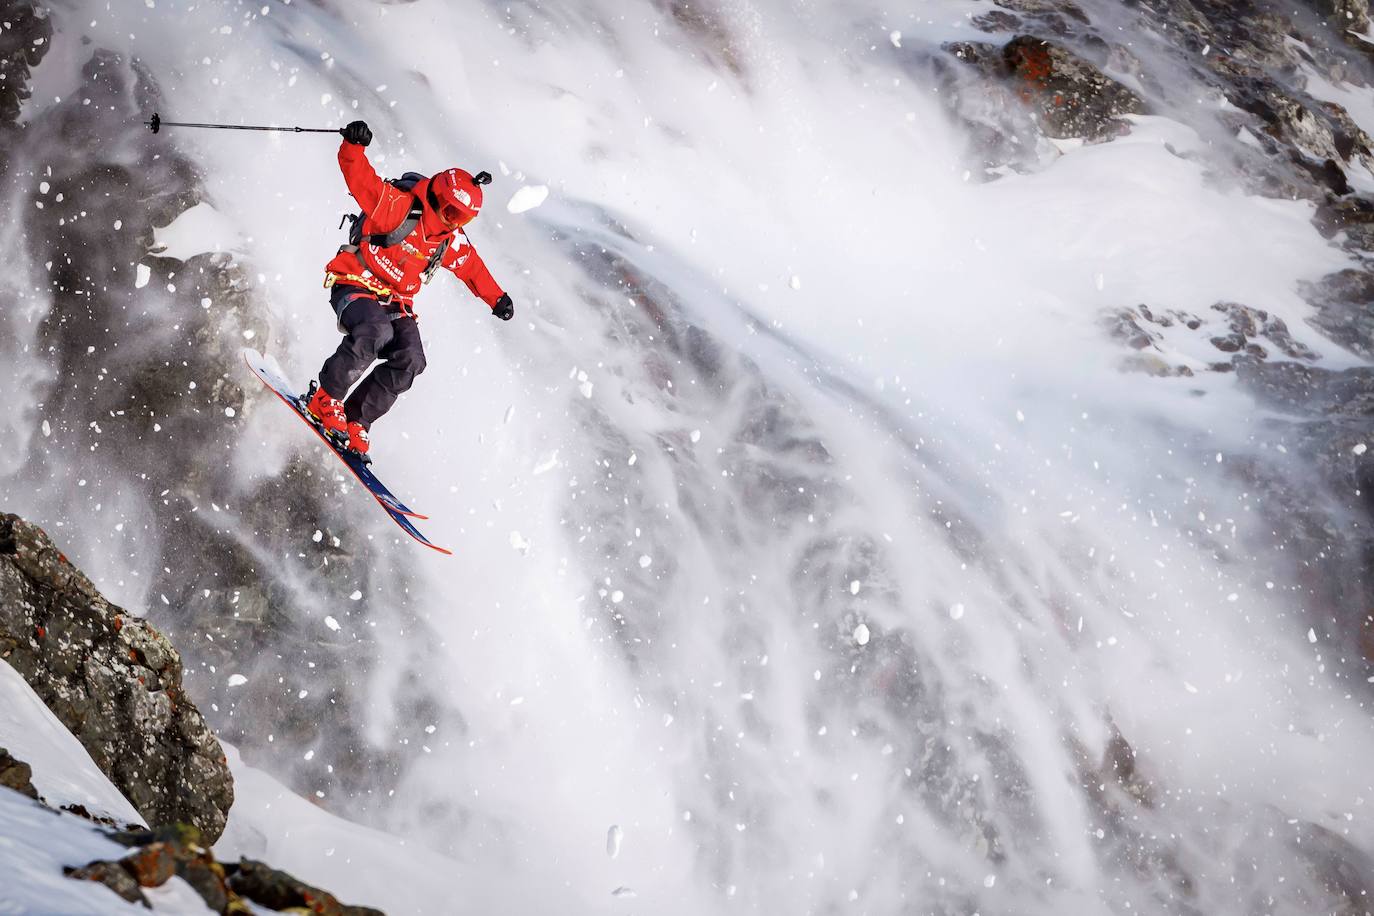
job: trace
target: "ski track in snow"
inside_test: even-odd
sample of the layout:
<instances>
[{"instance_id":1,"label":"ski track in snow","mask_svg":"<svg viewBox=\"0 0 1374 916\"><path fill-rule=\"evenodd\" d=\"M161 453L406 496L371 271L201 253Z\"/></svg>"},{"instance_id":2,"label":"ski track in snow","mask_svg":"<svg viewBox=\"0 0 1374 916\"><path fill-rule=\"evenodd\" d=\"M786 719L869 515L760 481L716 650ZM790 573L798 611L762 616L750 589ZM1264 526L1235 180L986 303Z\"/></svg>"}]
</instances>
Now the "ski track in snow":
<instances>
[{"instance_id":1,"label":"ski track in snow","mask_svg":"<svg viewBox=\"0 0 1374 916\"><path fill-rule=\"evenodd\" d=\"M1107 145L1060 144L1063 155L1036 173L974 185L937 101L894 57L982 36L966 20L981 4L945 0L896 14L876 3L760 4L704 34L654 8L593 0L557 15L517 6L451 12L440 5L349 2L320 5L159 4L119 14L75 1L62 26L139 57L173 92L165 104L199 119L334 124L365 116L378 137L368 152L382 173L502 164L488 207L469 235L517 304L506 324L442 276L419 299L430 369L373 433L379 458L457 558L414 557L439 658L425 678L451 704L449 722L403 748L408 765L378 824L407 844L331 819L233 758L243 795L220 849L264 857L352 901L421 912L456 882L476 912L622 912L623 897L654 913L895 911L913 901L954 912L1150 912L1164 905L1182 868L1199 912L1245 913L1250 899L1327 900L1316 879L1286 870L1298 818L1372 852L1365 811L1374 731L1308 640L1298 583L1286 580L1254 496L1226 463L1275 453L1230 377L1154 380L1118 371L1120 352L1097 328L1103 310L1142 304L1204 313L1218 300L1267 309L1334 369L1356 361L1312 330L1294 286L1347 263L1311 226L1308 204L1251 198L1207 185L1194 154L1208 142L1164 112ZM163 135L205 167L217 229L177 221L157 238L178 253L231 246L249 259L278 318L273 355L301 379L338 343L318 272L339 241L335 213L350 210L328 137L174 133ZM405 685L381 669L347 699L377 737L409 712ZM318 611L331 640L354 630L384 659L409 657L408 636ZM140 547L122 533L88 548L139 606L139 584L116 570ZM1110 779L1116 730L1134 747L1148 808ZM43 65L28 119L73 84L60 55ZM329 735L299 756L304 780L330 761ZM1181 337L1169 358L1201 369L1208 350ZM168 281L132 264L120 281L153 292ZM357 864L381 858L393 882L366 886ZM114 496L53 535L58 537L115 511ZM254 438L237 458L251 474L260 446ZM8 498L46 522L43 500ZM65 453L76 477L90 455Z\"/></svg>"}]
</instances>

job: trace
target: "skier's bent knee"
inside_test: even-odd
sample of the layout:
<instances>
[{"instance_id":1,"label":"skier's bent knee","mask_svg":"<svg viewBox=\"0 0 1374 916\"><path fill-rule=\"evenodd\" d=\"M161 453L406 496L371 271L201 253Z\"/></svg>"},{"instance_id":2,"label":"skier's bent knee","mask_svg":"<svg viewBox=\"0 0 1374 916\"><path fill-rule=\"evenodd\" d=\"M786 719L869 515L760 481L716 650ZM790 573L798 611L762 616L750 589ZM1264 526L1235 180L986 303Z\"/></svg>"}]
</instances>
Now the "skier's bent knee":
<instances>
[{"instance_id":1,"label":"skier's bent knee","mask_svg":"<svg viewBox=\"0 0 1374 916\"><path fill-rule=\"evenodd\" d=\"M365 354L373 358L392 340L393 332L389 321L366 322L355 327L350 335L353 339L357 348Z\"/></svg>"},{"instance_id":2,"label":"skier's bent knee","mask_svg":"<svg viewBox=\"0 0 1374 916\"><path fill-rule=\"evenodd\" d=\"M418 376L426 369L427 361L423 351L417 348L404 350L395 357L398 368L412 376Z\"/></svg>"}]
</instances>

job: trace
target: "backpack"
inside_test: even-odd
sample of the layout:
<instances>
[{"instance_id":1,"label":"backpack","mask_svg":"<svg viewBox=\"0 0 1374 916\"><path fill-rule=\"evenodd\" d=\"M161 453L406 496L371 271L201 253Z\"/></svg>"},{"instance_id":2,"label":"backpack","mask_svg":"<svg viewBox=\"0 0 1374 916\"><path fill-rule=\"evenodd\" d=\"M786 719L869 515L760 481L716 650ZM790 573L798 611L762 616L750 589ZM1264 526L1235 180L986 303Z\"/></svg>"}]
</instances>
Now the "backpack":
<instances>
[{"instance_id":1,"label":"backpack","mask_svg":"<svg viewBox=\"0 0 1374 916\"><path fill-rule=\"evenodd\" d=\"M411 190L419 183L426 180L426 176L414 172L406 172L399 178L386 179L387 183L401 190L411 193L412 201L407 215L398 226L385 233L370 233L365 240L377 247L391 247L398 244L410 235L420 221L424 208L423 202ZM338 227L342 229L345 222L350 222L348 243L340 247L340 251L357 254L364 239L362 228L366 215L362 210L355 214L344 214ZM451 234L436 248L422 274L422 282L428 283L439 266L452 240Z\"/></svg>"}]
</instances>

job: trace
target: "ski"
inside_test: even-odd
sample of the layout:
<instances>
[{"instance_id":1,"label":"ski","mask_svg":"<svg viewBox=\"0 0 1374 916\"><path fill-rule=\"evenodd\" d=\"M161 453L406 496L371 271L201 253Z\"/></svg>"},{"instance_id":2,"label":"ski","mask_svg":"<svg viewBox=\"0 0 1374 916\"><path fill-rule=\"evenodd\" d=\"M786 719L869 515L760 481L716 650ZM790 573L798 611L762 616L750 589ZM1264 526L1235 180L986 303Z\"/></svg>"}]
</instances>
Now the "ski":
<instances>
[{"instance_id":1,"label":"ski","mask_svg":"<svg viewBox=\"0 0 1374 916\"><path fill-rule=\"evenodd\" d=\"M433 543L416 528L411 519L427 520L427 517L411 510L379 480L367 461L331 437L305 407L304 399L280 372L275 363L251 348L245 348L242 353L246 363L252 372L316 434L354 475L398 526L419 543L444 554L451 555L451 551Z\"/></svg>"}]
</instances>

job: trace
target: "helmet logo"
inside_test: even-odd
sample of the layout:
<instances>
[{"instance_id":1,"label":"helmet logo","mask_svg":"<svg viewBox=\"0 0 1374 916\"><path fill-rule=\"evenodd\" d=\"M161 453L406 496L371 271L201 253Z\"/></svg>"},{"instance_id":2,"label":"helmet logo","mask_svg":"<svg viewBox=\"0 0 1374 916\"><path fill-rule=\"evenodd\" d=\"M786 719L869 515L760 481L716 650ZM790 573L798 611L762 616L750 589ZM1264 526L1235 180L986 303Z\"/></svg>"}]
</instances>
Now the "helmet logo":
<instances>
[{"instance_id":1,"label":"helmet logo","mask_svg":"<svg viewBox=\"0 0 1374 916\"><path fill-rule=\"evenodd\" d=\"M457 189L454 194L455 199L464 206L471 207L471 197L464 189Z\"/></svg>"}]
</instances>

